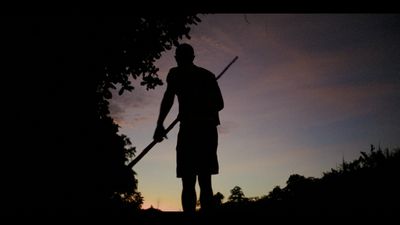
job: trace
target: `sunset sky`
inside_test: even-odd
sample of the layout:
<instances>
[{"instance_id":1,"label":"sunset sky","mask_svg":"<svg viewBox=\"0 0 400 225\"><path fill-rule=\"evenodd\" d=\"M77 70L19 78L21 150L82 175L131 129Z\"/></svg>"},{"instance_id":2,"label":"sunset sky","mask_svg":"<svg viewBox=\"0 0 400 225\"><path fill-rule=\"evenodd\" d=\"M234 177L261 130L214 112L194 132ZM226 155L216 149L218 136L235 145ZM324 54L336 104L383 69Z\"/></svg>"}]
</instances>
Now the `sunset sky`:
<instances>
[{"instance_id":1,"label":"sunset sky","mask_svg":"<svg viewBox=\"0 0 400 225\"><path fill-rule=\"evenodd\" d=\"M220 174L213 176L213 191L222 193L227 200L233 186L240 186L247 197L265 196L277 185L284 187L289 176L296 173L308 177L321 177L323 173L337 167L343 160L350 161L358 157L361 151L369 151L370 144L392 148L400 146L400 16L386 14L209 14L199 16L203 21L191 29L191 40L182 40L195 48L195 64L205 68L218 75L235 56L240 57L218 81L225 101L225 107L220 113L221 121L218 154L220 166ZM181 179L176 178L175 152L178 125L168 135L168 139L157 145L134 167L139 183L138 189L144 197L143 209L151 206L164 210L180 210ZM139 85L139 81L135 81L135 90L121 96L115 95L111 103L112 116L121 127L120 132L128 136L139 153L152 141L160 104L166 85L147 91ZM157 63L160 69L159 76L164 82L169 69L176 66L173 49L164 53ZM165 127L176 118L178 102L175 98L175 104L166 121Z\"/></svg>"}]
</instances>

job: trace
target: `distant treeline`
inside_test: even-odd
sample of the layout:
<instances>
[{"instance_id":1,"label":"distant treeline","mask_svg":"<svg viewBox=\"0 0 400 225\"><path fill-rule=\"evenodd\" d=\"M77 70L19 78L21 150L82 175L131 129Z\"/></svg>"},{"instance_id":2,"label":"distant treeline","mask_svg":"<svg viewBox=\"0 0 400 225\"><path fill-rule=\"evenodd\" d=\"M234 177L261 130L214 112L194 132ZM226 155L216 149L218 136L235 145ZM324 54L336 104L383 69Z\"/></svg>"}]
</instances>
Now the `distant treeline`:
<instances>
[{"instance_id":1,"label":"distant treeline","mask_svg":"<svg viewBox=\"0 0 400 225\"><path fill-rule=\"evenodd\" d=\"M323 174L322 178L306 177L298 174L294 174L289 177L284 188L277 186L265 196L252 198L247 198L239 186L234 187L231 191L231 194L225 203L222 202L224 196L218 192L215 196L218 207L218 212L231 214L235 212L248 215L254 213L258 216L348 216L363 218L373 216L393 217L399 212L400 188L400 183L397 181L400 176L400 148L396 148L391 150L378 148L371 144L370 153L362 152L358 159L349 162L343 161L339 167Z\"/></svg>"}]
</instances>

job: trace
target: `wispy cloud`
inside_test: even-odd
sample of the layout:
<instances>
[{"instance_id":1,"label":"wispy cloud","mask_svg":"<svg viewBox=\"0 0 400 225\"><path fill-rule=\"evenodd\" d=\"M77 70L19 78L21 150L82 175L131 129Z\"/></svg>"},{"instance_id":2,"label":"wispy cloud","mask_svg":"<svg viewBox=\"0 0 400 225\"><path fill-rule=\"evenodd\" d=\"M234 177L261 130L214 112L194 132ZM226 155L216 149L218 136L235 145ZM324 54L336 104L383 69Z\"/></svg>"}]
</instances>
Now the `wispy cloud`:
<instances>
[{"instance_id":1,"label":"wispy cloud","mask_svg":"<svg viewBox=\"0 0 400 225\"><path fill-rule=\"evenodd\" d=\"M123 96L118 95L117 91L114 91L113 96L110 102L110 108L111 116L119 125L127 128L131 127L136 126L140 123L144 122L154 117L155 114L158 113L158 102L160 99L161 92L160 88L153 90L148 91L143 87L138 84L135 84L135 89L131 92L124 92ZM138 83L136 80L135 83Z\"/></svg>"},{"instance_id":2,"label":"wispy cloud","mask_svg":"<svg viewBox=\"0 0 400 225\"><path fill-rule=\"evenodd\" d=\"M121 127L128 128L128 129L140 125L140 123L148 121L153 118L152 116L134 115L129 116L125 115L124 116L114 117L113 117L115 122Z\"/></svg>"},{"instance_id":3,"label":"wispy cloud","mask_svg":"<svg viewBox=\"0 0 400 225\"><path fill-rule=\"evenodd\" d=\"M240 82L243 87L237 95L237 102L246 102L245 107L263 109L266 116L276 116L280 118L285 115L289 118L301 118L316 122L337 120L370 113L384 102L386 102L394 96L399 83L392 83L395 69L385 66L384 55L384 49L372 46L368 48L356 49L349 51L342 50L344 49L310 53L302 49L292 49L282 43L275 42L275 47L285 52L286 58L282 62L261 64L253 64L243 63L241 69L247 73L258 74ZM252 99L251 103L244 99Z\"/></svg>"}]
</instances>

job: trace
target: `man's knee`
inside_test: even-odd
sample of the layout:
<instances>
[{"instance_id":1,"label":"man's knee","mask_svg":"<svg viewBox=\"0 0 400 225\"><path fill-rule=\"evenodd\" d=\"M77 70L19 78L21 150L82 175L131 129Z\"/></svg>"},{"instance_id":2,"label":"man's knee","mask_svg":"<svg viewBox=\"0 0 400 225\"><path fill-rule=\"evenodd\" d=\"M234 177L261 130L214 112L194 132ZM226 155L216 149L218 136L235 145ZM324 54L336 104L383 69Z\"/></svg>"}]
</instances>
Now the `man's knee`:
<instances>
[{"instance_id":1,"label":"man's knee","mask_svg":"<svg viewBox=\"0 0 400 225\"><path fill-rule=\"evenodd\" d=\"M199 184L200 188L207 191L208 190L212 190L211 175L212 174L208 174L206 175L199 175Z\"/></svg>"},{"instance_id":2,"label":"man's knee","mask_svg":"<svg viewBox=\"0 0 400 225\"><path fill-rule=\"evenodd\" d=\"M182 177L182 185L184 190L187 189L185 190L190 190L195 188L196 181L196 177L195 175L193 176L186 176Z\"/></svg>"}]
</instances>

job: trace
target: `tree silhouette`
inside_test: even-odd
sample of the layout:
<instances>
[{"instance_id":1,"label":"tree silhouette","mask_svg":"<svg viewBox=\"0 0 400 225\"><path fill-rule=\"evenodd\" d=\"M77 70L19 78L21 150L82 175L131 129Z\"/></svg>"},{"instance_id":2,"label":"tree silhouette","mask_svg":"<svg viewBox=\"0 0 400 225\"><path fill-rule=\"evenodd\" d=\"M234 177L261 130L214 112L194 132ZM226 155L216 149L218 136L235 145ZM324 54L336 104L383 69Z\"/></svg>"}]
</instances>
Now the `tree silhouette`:
<instances>
[{"instance_id":1,"label":"tree silhouette","mask_svg":"<svg viewBox=\"0 0 400 225\"><path fill-rule=\"evenodd\" d=\"M228 199L231 202L238 203L242 203L246 201L247 200L241 188L242 187L236 186L230 191L231 194Z\"/></svg>"},{"instance_id":2,"label":"tree silhouette","mask_svg":"<svg viewBox=\"0 0 400 225\"><path fill-rule=\"evenodd\" d=\"M129 78L141 79L141 84L150 89L162 84L157 75L158 70L154 65L155 60L161 56L161 52L170 49L183 35L188 36L190 26L200 21L195 15L144 15L117 17L76 16L54 17L6 17L1 21L2 33L1 39L2 47L2 84L9 84L1 90L5 106L4 125L2 158L7 160L1 164L2 186L0 192L2 199L2 212L6 214L29 215L55 214L70 215L74 214L99 215L115 212L124 205L117 199L126 198L124 202L135 202L140 205L140 194L136 190L137 181L132 170L124 165L135 150L127 137L118 133L118 126L109 115L108 100L112 98L111 89L120 87L119 93L134 90Z\"/></svg>"},{"instance_id":3,"label":"tree silhouette","mask_svg":"<svg viewBox=\"0 0 400 225\"><path fill-rule=\"evenodd\" d=\"M214 197L215 205L218 207L222 206L223 202L224 197L225 198L223 194L219 192L218 191L215 195L214 193Z\"/></svg>"},{"instance_id":4,"label":"tree silhouette","mask_svg":"<svg viewBox=\"0 0 400 225\"><path fill-rule=\"evenodd\" d=\"M400 176L400 149L396 148L391 150L387 149L383 150L379 147L371 145L370 152L361 152L360 157L350 162L343 161L341 165L334 169L328 172L324 172L322 178L307 177L297 174L290 175L286 183L286 186L282 188L277 186L265 196L251 200L245 198L241 188L237 186L231 190L231 195L228 202L225 203L219 208L221 212L225 212L229 215L234 212L236 221L241 214L243 218L268 218L272 216L299 217L315 217L330 218L340 216L345 216L363 219L371 217L380 218L396 218L399 208L398 203L400 199L400 185L397 181L397 177Z\"/></svg>"}]
</instances>

